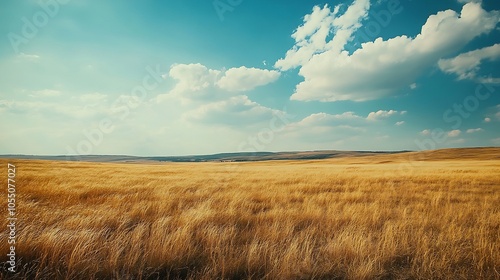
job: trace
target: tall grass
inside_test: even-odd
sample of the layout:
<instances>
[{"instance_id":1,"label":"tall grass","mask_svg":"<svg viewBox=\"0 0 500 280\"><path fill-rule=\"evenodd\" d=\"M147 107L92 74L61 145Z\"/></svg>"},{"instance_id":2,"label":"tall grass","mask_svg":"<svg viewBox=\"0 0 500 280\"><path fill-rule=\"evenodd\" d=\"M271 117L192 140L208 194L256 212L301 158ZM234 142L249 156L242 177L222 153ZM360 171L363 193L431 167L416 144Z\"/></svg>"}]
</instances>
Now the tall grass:
<instances>
[{"instance_id":1,"label":"tall grass","mask_svg":"<svg viewBox=\"0 0 500 280\"><path fill-rule=\"evenodd\" d=\"M399 162L374 163L368 158L357 159L291 162L160 164L110 164L17 160L18 229L17 250L20 268L16 276L2 270L2 278L61 279L383 279L500 279L500 161L440 161L426 162L412 169L398 169ZM0 237L0 252L8 253L7 237L3 233ZM2 198L6 196L6 189L1 189Z\"/></svg>"}]
</instances>

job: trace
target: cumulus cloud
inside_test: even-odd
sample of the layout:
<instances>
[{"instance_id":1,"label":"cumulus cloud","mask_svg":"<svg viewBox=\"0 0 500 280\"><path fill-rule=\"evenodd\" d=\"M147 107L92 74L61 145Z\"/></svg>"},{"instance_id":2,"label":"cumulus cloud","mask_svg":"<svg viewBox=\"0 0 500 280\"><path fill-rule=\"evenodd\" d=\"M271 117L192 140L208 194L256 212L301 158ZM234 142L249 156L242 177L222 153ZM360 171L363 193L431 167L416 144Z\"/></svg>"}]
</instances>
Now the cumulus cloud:
<instances>
[{"instance_id":1,"label":"cumulus cloud","mask_svg":"<svg viewBox=\"0 0 500 280\"><path fill-rule=\"evenodd\" d=\"M399 121L395 123L395 125L400 126L404 124L406 122L404 121Z\"/></svg>"},{"instance_id":2,"label":"cumulus cloud","mask_svg":"<svg viewBox=\"0 0 500 280\"><path fill-rule=\"evenodd\" d=\"M364 127L375 124L372 121L387 118L393 115L398 115L405 111L400 112L393 110L386 111L382 110L377 111L369 113L367 117L365 117L358 115L353 112L346 112L339 114L329 114L324 112L311 114L300 121L295 123L290 124L287 128L292 130L296 127L306 127L308 126L316 128L316 131L321 130L320 128L325 128L340 127L347 128L351 130L364 130ZM405 122L400 122L399 121L400 125Z\"/></svg>"},{"instance_id":3,"label":"cumulus cloud","mask_svg":"<svg viewBox=\"0 0 500 280\"><path fill-rule=\"evenodd\" d=\"M299 121L287 124L279 133L287 139L307 139L308 142L313 142L315 143L329 141L344 141L353 137L356 137L367 130L366 124L367 122L365 118L352 112L344 112L346 113L338 114L316 113L308 116Z\"/></svg>"},{"instance_id":4,"label":"cumulus cloud","mask_svg":"<svg viewBox=\"0 0 500 280\"><path fill-rule=\"evenodd\" d=\"M0 111L3 111L16 114L29 115L37 116L41 115L45 117L56 116L62 116L80 120L106 115L105 109L103 106L97 107L82 106L73 104L67 104L63 106L61 104L54 102L43 102L39 101L35 102L27 101L0 100Z\"/></svg>"},{"instance_id":5,"label":"cumulus cloud","mask_svg":"<svg viewBox=\"0 0 500 280\"><path fill-rule=\"evenodd\" d=\"M380 110L369 114L367 116L359 115L350 111L337 114L331 114L322 112L309 115L298 121L287 124L283 129L279 131L279 135L283 138L283 141L293 139L305 140L309 143L313 143L317 144L321 143L330 145L323 147L331 149L334 146L342 146L347 143L352 144L359 141L361 136L370 132L370 139L375 139L375 141L381 141L386 140L389 136L379 134L379 127L386 125L384 122L373 122L374 115L382 119L391 116L399 115L402 113L391 109L387 111ZM397 123L397 125L403 125L404 121Z\"/></svg>"},{"instance_id":6,"label":"cumulus cloud","mask_svg":"<svg viewBox=\"0 0 500 280\"><path fill-rule=\"evenodd\" d=\"M421 130L420 134L426 136L430 135L431 133L432 132L428 129L426 129L422 131Z\"/></svg>"},{"instance_id":7,"label":"cumulus cloud","mask_svg":"<svg viewBox=\"0 0 500 280\"><path fill-rule=\"evenodd\" d=\"M378 120L384 119L394 115L401 115L407 112L402 110L401 112L393 110L380 110L375 112L370 112L367 117L360 116L351 111L340 114L315 113L303 119L300 123L304 125L312 124L317 125L334 125L338 124L353 125L365 125L373 121Z\"/></svg>"},{"instance_id":8,"label":"cumulus cloud","mask_svg":"<svg viewBox=\"0 0 500 280\"><path fill-rule=\"evenodd\" d=\"M164 76L165 79L169 77L177 81L174 87L169 93L157 96L157 101L163 101L176 96L184 101L200 101L205 102L222 100L232 97L231 92L239 92L248 91L275 81L280 75L279 71L243 67L235 68L231 68L227 70L220 70L210 69L199 63L194 64L175 64L171 66L168 77Z\"/></svg>"},{"instance_id":9,"label":"cumulus cloud","mask_svg":"<svg viewBox=\"0 0 500 280\"><path fill-rule=\"evenodd\" d=\"M445 59L439 59L438 65L441 70L446 73L451 73L457 75L459 80L468 79L473 79L477 77L477 73L480 69L481 63L486 60L493 61L500 59L500 44L495 44L495 45L472 51L461 54L453 58ZM482 82L489 81L486 79L491 79L490 83L495 81L495 78L488 78L482 77Z\"/></svg>"},{"instance_id":10,"label":"cumulus cloud","mask_svg":"<svg viewBox=\"0 0 500 280\"><path fill-rule=\"evenodd\" d=\"M314 7L312 13L305 16L303 24L297 28L291 36L296 42L294 46L287 52L285 58L279 60L275 63L275 67L285 71L306 64L315 54L324 52L329 50L336 52L341 51L346 43L352 39L352 34L361 26L361 22L367 15L370 5L369 0L355 0L347 9L344 14L339 15L339 10L341 5L337 5L333 11L326 4L322 9L318 6ZM327 42L327 38L331 33L335 29L335 36L331 40Z\"/></svg>"},{"instance_id":11,"label":"cumulus cloud","mask_svg":"<svg viewBox=\"0 0 500 280\"><path fill-rule=\"evenodd\" d=\"M238 68L232 68L226 71L222 77L218 80L217 85L220 88L229 91L235 92L244 91L248 91L253 89L259 86L265 85L275 81L279 78L280 74L278 71L253 68L248 68L243 66Z\"/></svg>"},{"instance_id":12,"label":"cumulus cloud","mask_svg":"<svg viewBox=\"0 0 500 280\"><path fill-rule=\"evenodd\" d=\"M488 77L478 77L477 80L478 83L487 84L500 84L500 78Z\"/></svg>"},{"instance_id":13,"label":"cumulus cloud","mask_svg":"<svg viewBox=\"0 0 500 280\"><path fill-rule=\"evenodd\" d=\"M290 127L297 126L326 126L347 125L353 125L365 123L366 119L352 112L345 112L341 114L336 114L334 115L321 112L322 113L318 113L312 114L306 117L300 121L296 123L291 125Z\"/></svg>"},{"instance_id":14,"label":"cumulus cloud","mask_svg":"<svg viewBox=\"0 0 500 280\"><path fill-rule=\"evenodd\" d=\"M193 123L201 123L215 125L225 125L232 126L256 124L265 120L269 121L276 115L283 116L284 112L263 106L251 100L241 93L273 82L279 78L280 71L242 67L218 70L211 69L201 64L178 64L172 65L167 77L176 80L176 84L168 93L159 95L156 100L158 102L180 100L187 112L182 115L183 120Z\"/></svg>"},{"instance_id":15,"label":"cumulus cloud","mask_svg":"<svg viewBox=\"0 0 500 280\"><path fill-rule=\"evenodd\" d=\"M489 108L485 118L484 117L483 122L488 123L492 122L493 121L500 121L500 104L497 105Z\"/></svg>"},{"instance_id":16,"label":"cumulus cloud","mask_svg":"<svg viewBox=\"0 0 500 280\"><path fill-rule=\"evenodd\" d=\"M322 8L315 7L312 13L304 18L304 24L298 28L292 36L297 43L286 53L284 58L277 61L275 67L285 70L300 66L299 74L304 77L304 81L298 84L291 99L305 101L316 100L326 102L345 100L361 101L377 99L394 94L400 89L410 86L422 72L436 64L438 60L456 52L477 36L488 33L494 29L500 20L500 11L489 12L482 9L480 3L468 3L464 5L460 14L452 10L446 10L430 16L422 27L420 33L414 39L404 35L385 40L378 38L373 42L363 43L360 48L351 54L345 50L346 43L352 40L352 35L366 16L369 6L368 1L355 1L346 11L353 10L341 23L335 23L337 19L342 17L335 8L333 12L326 6ZM335 36L329 41L325 40L331 32Z\"/></svg>"},{"instance_id":17,"label":"cumulus cloud","mask_svg":"<svg viewBox=\"0 0 500 280\"><path fill-rule=\"evenodd\" d=\"M221 95L213 89L219 78L221 71L217 70L209 69L205 66L199 63L195 64L176 64L172 65L168 74L170 78L176 80L177 82L173 89L167 94L158 96L158 102L166 99L169 95L178 97L184 100L207 100L216 98Z\"/></svg>"},{"instance_id":18,"label":"cumulus cloud","mask_svg":"<svg viewBox=\"0 0 500 280\"><path fill-rule=\"evenodd\" d=\"M406 111L402 111L400 112L393 110L387 110L389 111L384 110L380 110L376 112L371 112L367 117L368 120L376 120L390 117L391 116L399 114L402 115L406 114Z\"/></svg>"},{"instance_id":19,"label":"cumulus cloud","mask_svg":"<svg viewBox=\"0 0 500 280\"><path fill-rule=\"evenodd\" d=\"M79 97L80 101L84 102L85 103L96 103L101 102L106 100L107 96L107 95L101 93L95 92L94 93L90 93L84 94Z\"/></svg>"},{"instance_id":20,"label":"cumulus cloud","mask_svg":"<svg viewBox=\"0 0 500 280\"><path fill-rule=\"evenodd\" d=\"M285 113L279 110L268 108L250 100L247 96L241 95L229 98L229 99L216 102L208 103L186 113L185 113L184 118L190 122L197 123L220 124L234 126L253 124L269 120L276 116L284 115Z\"/></svg>"},{"instance_id":21,"label":"cumulus cloud","mask_svg":"<svg viewBox=\"0 0 500 280\"><path fill-rule=\"evenodd\" d=\"M28 96L32 97L53 97L60 96L62 93L60 91L51 89L43 89L45 90L33 91L33 93Z\"/></svg>"},{"instance_id":22,"label":"cumulus cloud","mask_svg":"<svg viewBox=\"0 0 500 280\"><path fill-rule=\"evenodd\" d=\"M469 129L465 132L468 133L474 133L483 131L483 129L481 128L477 128L473 129Z\"/></svg>"},{"instance_id":23,"label":"cumulus cloud","mask_svg":"<svg viewBox=\"0 0 500 280\"><path fill-rule=\"evenodd\" d=\"M459 130L454 130L450 131L447 133L448 137L458 137L461 133L461 131Z\"/></svg>"}]
</instances>

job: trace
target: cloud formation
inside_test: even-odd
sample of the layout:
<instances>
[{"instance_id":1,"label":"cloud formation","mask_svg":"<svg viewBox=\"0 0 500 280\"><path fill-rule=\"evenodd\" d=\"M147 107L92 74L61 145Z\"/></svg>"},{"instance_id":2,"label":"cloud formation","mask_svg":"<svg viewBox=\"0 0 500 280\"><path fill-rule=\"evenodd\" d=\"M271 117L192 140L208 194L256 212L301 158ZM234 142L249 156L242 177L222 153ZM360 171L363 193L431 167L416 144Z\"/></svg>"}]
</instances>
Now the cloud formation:
<instances>
[{"instance_id":1,"label":"cloud formation","mask_svg":"<svg viewBox=\"0 0 500 280\"><path fill-rule=\"evenodd\" d=\"M280 75L279 71L254 68L248 68L243 66L238 68L231 68L227 70L220 70L210 69L199 63L194 64L175 64L171 66L168 77L164 76L163 78L171 78L178 81L170 93L159 95L157 100L160 101L173 97L178 97L185 101L209 101L222 100L234 96L230 93L249 91L257 87L271 83L277 80Z\"/></svg>"},{"instance_id":2,"label":"cloud formation","mask_svg":"<svg viewBox=\"0 0 500 280\"><path fill-rule=\"evenodd\" d=\"M328 102L344 100L361 101L377 99L395 94L399 90L412 85L423 72L437 63L439 59L455 53L477 36L488 33L494 29L500 20L500 11L485 11L479 3L468 3L464 5L460 14L452 10L442 11L430 16L422 27L420 34L413 38L404 35L385 40L378 38L373 42L362 43L360 48L351 54L345 50L346 43L352 40L352 35L366 17L370 2L358 0L353 3L342 16L338 14L338 5L332 12L328 6L321 8L316 6L311 13L304 18L304 23L292 35L296 43L286 54L284 58L277 61L275 67L283 71L296 67L300 67L299 73L305 80L298 84L291 100L309 101L314 100ZM334 37L329 41L325 40L331 32Z\"/></svg>"},{"instance_id":3,"label":"cloud formation","mask_svg":"<svg viewBox=\"0 0 500 280\"><path fill-rule=\"evenodd\" d=\"M476 128L474 129L468 129L467 128L466 133L470 133L469 134L483 131L483 129L481 128Z\"/></svg>"},{"instance_id":4,"label":"cloud formation","mask_svg":"<svg viewBox=\"0 0 500 280\"><path fill-rule=\"evenodd\" d=\"M60 91L51 89L45 89L43 90L33 91L33 94L28 95L31 97L53 97L60 96L62 93Z\"/></svg>"},{"instance_id":5,"label":"cloud formation","mask_svg":"<svg viewBox=\"0 0 500 280\"><path fill-rule=\"evenodd\" d=\"M315 113L310 115L295 123L290 124L287 129L292 129L296 127L331 127L341 127L359 130L368 125L373 125L375 120L379 120L387 118L394 115L401 115L406 113L406 111L399 112L394 110L379 110L375 112L370 112L367 117L365 117L358 115L353 112L345 112L341 114ZM405 122L397 122L401 124Z\"/></svg>"},{"instance_id":6,"label":"cloud formation","mask_svg":"<svg viewBox=\"0 0 500 280\"><path fill-rule=\"evenodd\" d=\"M366 17L370 6L369 0L355 0L347 9L344 14L339 15L340 4L336 6L332 12L326 4L322 9L318 6L314 7L312 13L305 16L303 25L298 27L291 37L296 41L295 45L286 54L285 58L279 60L275 63L275 67L283 71L298 67L307 64L314 55L325 51L340 52L346 43L352 39L352 34L361 26L360 21ZM326 41L332 30L335 30L335 36L330 41Z\"/></svg>"},{"instance_id":7,"label":"cloud formation","mask_svg":"<svg viewBox=\"0 0 500 280\"><path fill-rule=\"evenodd\" d=\"M438 63L439 68L444 72L453 74L457 75L459 80L468 79L474 79L477 77L477 73L480 69L481 63L486 60L493 61L500 59L500 44L495 44L495 45L472 51L461 54L453 58L445 59L440 59ZM483 81L488 81L488 78L483 77ZM493 79L489 81L496 80Z\"/></svg>"},{"instance_id":8,"label":"cloud formation","mask_svg":"<svg viewBox=\"0 0 500 280\"><path fill-rule=\"evenodd\" d=\"M270 109L250 100L246 95L238 95L225 100L206 104L185 113L184 118L191 122L197 123L214 124L234 126L250 125L270 120L276 115L284 115L285 113L279 110Z\"/></svg>"},{"instance_id":9,"label":"cloud formation","mask_svg":"<svg viewBox=\"0 0 500 280\"><path fill-rule=\"evenodd\" d=\"M459 130L454 130L450 131L447 133L448 137L458 137L461 133L461 131Z\"/></svg>"},{"instance_id":10,"label":"cloud formation","mask_svg":"<svg viewBox=\"0 0 500 280\"><path fill-rule=\"evenodd\" d=\"M174 87L169 93L160 95L158 97L158 102L167 99L172 96L180 98L186 101L212 100L220 97L221 93L214 90L216 84L220 77L221 71L217 70L209 69L205 66L199 63L194 64L176 64L172 65L168 74L169 77L177 81L176 85Z\"/></svg>"},{"instance_id":11,"label":"cloud formation","mask_svg":"<svg viewBox=\"0 0 500 280\"><path fill-rule=\"evenodd\" d=\"M284 115L284 112L263 106L251 100L241 93L252 90L257 87L271 83L278 79L280 75L279 71L254 68L241 67L224 70L210 69L198 62L197 64L176 64L171 66L168 76L177 82L169 93L158 95L157 102L168 100L177 99L188 105L182 119L192 123L233 126L254 124L271 119L275 115Z\"/></svg>"},{"instance_id":12,"label":"cloud formation","mask_svg":"<svg viewBox=\"0 0 500 280\"><path fill-rule=\"evenodd\" d=\"M402 111L400 112L393 110L387 110L389 111L384 110L380 110L376 112L371 112L367 117L368 120L377 120L387 118L394 115L398 115L398 114L402 115L406 114L406 111Z\"/></svg>"},{"instance_id":13,"label":"cloud formation","mask_svg":"<svg viewBox=\"0 0 500 280\"><path fill-rule=\"evenodd\" d=\"M254 68L249 68L242 66L238 68L231 68L225 72L223 76L217 81L216 85L220 88L224 90L235 92L248 91L260 86L268 84L277 80L280 76L280 72L273 70L269 70Z\"/></svg>"}]
</instances>

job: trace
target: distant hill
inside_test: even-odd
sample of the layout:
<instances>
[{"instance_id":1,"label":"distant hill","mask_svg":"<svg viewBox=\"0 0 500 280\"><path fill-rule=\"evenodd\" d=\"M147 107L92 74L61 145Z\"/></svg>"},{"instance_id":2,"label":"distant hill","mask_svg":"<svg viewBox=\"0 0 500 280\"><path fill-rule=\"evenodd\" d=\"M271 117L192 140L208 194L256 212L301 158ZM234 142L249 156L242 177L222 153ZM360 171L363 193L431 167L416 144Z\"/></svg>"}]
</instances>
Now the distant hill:
<instances>
[{"instance_id":1,"label":"distant hill","mask_svg":"<svg viewBox=\"0 0 500 280\"><path fill-rule=\"evenodd\" d=\"M47 156L25 155L0 155L0 158L48 160L65 161L111 162L232 162L257 161L280 160L311 160L376 156L377 159L382 160L387 159L394 160L411 158L413 160L452 160L475 159L500 159L500 148L489 147L483 148L457 148L415 152L411 151L398 151L388 152L366 151L312 151L290 152L259 152L223 153L207 155L173 156L151 156L147 157L119 155L100 155L68 156Z\"/></svg>"}]
</instances>

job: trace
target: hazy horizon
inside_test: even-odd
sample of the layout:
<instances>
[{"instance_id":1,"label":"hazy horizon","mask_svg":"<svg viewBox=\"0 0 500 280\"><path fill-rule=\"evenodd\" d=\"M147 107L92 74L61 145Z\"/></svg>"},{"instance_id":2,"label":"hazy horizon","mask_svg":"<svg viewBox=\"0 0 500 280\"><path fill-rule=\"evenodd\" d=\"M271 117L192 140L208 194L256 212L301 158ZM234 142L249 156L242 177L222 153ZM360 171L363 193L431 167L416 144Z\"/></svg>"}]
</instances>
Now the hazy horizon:
<instances>
[{"instance_id":1,"label":"hazy horizon","mask_svg":"<svg viewBox=\"0 0 500 280\"><path fill-rule=\"evenodd\" d=\"M406 0L374 1L365 0L321 1L290 3L286 1L207 1L200 3L182 1L129 3L125 5L117 1L86 3L75 1L7 1L2 4L0 32L5 35L0 44L0 114L4 120L0 124L0 154L59 155L104 155L165 156L204 155L230 152L339 150L346 151L377 151L426 150L443 148L500 146L500 69L498 62L500 58L500 3L496 1L447 0L430 3Z\"/></svg>"}]
</instances>

